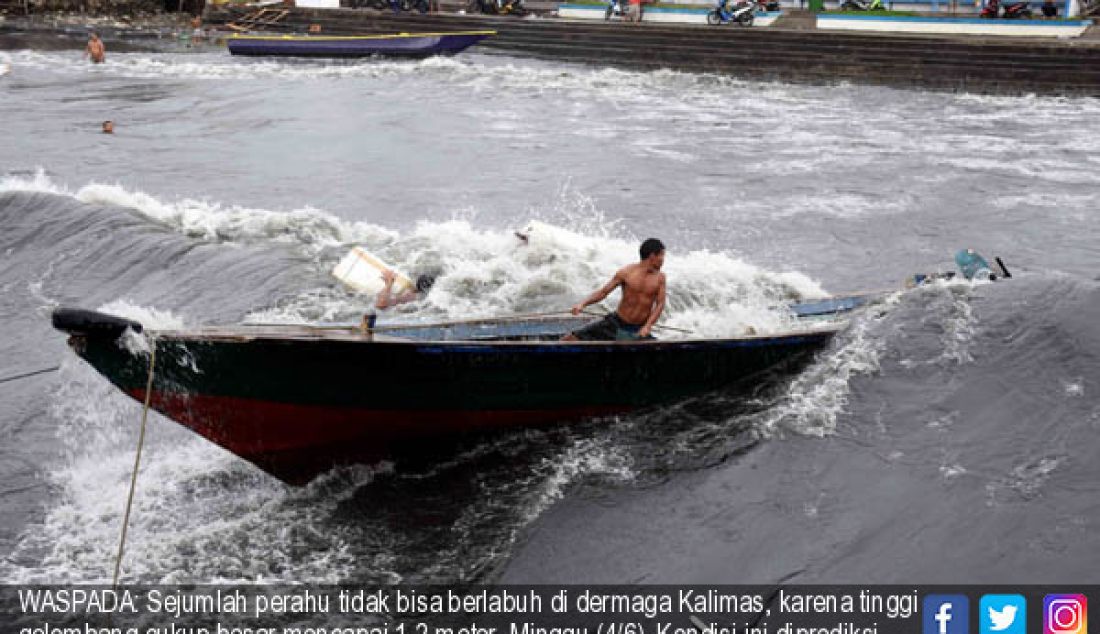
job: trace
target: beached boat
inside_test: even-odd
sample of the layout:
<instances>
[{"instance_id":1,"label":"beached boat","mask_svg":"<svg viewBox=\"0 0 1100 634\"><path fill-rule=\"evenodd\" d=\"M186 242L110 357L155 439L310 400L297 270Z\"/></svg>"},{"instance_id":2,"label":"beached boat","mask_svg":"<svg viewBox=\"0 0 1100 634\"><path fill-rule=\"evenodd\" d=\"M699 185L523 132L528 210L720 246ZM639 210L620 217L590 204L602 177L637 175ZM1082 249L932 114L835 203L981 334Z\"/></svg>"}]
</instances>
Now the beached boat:
<instances>
[{"instance_id":1,"label":"beached boat","mask_svg":"<svg viewBox=\"0 0 1100 634\"><path fill-rule=\"evenodd\" d=\"M274 56L344 58L376 56L421 58L436 55L452 55L458 53L488 37L495 35L495 31L464 31L447 33L404 33L385 35L355 36L296 36L292 35L260 36L234 35L226 40L230 54L248 56Z\"/></svg>"},{"instance_id":2,"label":"beached boat","mask_svg":"<svg viewBox=\"0 0 1100 634\"><path fill-rule=\"evenodd\" d=\"M427 326L388 327L366 332L357 327L243 326L143 333L141 324L94 312L61 308L52 315L55 327L70 334L69 345L117 387L138 401L145 401L150 359L134 342L156 349L150 407L288 483L303 483L336 465L378 460L397 448L471 432L536 425L623 412L673 402L702 393L760 379L763 374L802 361L832 338L840 326L833 323L802 332L738 338L592 342L560 342L559 337L591 319L566 317L495 320Z\"/></svg>"}]
</instances>

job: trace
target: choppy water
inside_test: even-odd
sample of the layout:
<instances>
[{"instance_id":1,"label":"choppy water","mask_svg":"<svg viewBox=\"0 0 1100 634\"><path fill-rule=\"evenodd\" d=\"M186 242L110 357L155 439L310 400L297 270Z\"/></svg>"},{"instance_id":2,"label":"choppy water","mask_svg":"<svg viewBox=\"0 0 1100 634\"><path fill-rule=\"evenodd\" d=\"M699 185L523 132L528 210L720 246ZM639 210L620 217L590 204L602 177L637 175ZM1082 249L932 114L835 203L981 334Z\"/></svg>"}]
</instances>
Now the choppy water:
<instances>
[{"instance_id":1,"label":"choppy water","mask_svg":"<svg viewBox=\"0 0 1100 634\"><path fill-rule=\"evenodd\" d=\"M856 86L806 87L664 72L634 73L473 54L450 60L329 64L235 60L218 50L188 54L112 53L106 66L87 67L76 52L0 51L0 111L7 141L0 148L0 378L59 365L61 370L0 384L0 553L0 578L12 581L89 581L109 577L141 409L74 356L47 323L53 305L80 305L135 317L151 325L356 320L371 300L342 290L327 273L350 245L364 244L406 270L437 268L445 273L427 301L404 318L458 318L566 308L632 258L639 239L656 234L668 245L669 324L708 336L783 329L790 322L776 307L791 298L897 285L910 273L949 269L952 252L966 246L1004 256L1018 277L1001 285L940 284L895 295L863 316L803 373L749 395L716 394L655 412L509 436L461 447L441 461L339 470L303 489L290 489L158 416L153 417L127 551L125 578L144 581L302 580L766 581L1095 581L1100 432L1099 205L1100 103L1090 100L927 94ZM560 229L543 244L521 249L511 233L536 218ZM117 122L113 137L98 133L104 119Z\"/></svg>"}]
</instances>

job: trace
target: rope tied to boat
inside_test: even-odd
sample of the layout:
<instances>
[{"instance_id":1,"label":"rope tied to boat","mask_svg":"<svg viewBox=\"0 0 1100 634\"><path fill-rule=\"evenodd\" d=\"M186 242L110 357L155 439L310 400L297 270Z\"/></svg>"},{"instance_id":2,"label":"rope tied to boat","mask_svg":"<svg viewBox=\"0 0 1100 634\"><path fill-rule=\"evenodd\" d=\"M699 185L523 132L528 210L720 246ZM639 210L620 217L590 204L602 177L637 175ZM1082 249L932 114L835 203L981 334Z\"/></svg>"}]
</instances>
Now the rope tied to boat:
<instances>
[{"instance_id":1,"label":"rope tied to boat","mask_svg":"<svg viewBox=\"0 0 1100 634\"><path fill-rule=\"evenodd\" d=\"M150 406L155 367L157 341L154 335L150 342L151 350L149 358L148 374L138 442L128 497L123 520L119 545L114 571L112 586L117 588L128 529L128 525L132 507L147 425L147 417Z\"/></svg>"}]
</instances>

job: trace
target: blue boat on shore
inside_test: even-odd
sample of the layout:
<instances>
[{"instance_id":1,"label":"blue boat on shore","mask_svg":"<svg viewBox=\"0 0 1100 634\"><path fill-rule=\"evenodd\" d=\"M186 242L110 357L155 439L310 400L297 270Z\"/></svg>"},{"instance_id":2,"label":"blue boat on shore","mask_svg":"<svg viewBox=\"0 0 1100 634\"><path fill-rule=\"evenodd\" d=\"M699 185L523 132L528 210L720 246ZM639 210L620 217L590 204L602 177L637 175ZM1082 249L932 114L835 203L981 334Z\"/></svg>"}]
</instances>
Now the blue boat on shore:
<instances>
[{"instance_id":1,"label":"blue boat on shore","mask_svg":"<svg viewBox=\"0 0 1100 634\"><path fill-rule=\"evenodd\" d=\"M441 33L404 33L385 35L355 36L305 36L291 35L257 36L235 35L226 40L231 54L249 56L276 56L342 58L376 56L422 58L437 55L452 55L458 53L488 37L496 35L493 30Z\"/></svg>"}]
</instances>

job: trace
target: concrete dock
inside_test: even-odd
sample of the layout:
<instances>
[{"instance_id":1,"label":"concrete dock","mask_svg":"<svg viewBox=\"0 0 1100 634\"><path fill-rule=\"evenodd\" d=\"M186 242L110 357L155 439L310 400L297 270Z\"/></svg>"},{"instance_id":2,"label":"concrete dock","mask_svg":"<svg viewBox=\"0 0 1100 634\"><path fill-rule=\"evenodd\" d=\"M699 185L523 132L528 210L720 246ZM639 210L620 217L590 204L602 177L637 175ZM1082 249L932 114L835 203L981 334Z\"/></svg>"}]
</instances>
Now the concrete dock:
<instances>
[{"instance_id":1,"label":"concrete dock","mask_svg":"<svg viewBox=\"0 0 1100 634\"><path fill-rule=\"evenodd\" d=\"M311 25L328 35L495 29L499 34L479 45L479 49L509 54L645 70L664 68L690 72L707 72L752 79L822 83L851 82L927 89L1002 94L1100 95L1100 41L1089 37L1070 40L1047 40L830 32L805 28L796 15L790 18L790 27L748 28L645 24L599 23L540 17L525 18L450 14L395 14L364 9L293 9L282 21L266 30L277 32L307 32ZM235 17L227 11L207 9L206 23L223 23Z\"/></svg>"}]
</instances>

